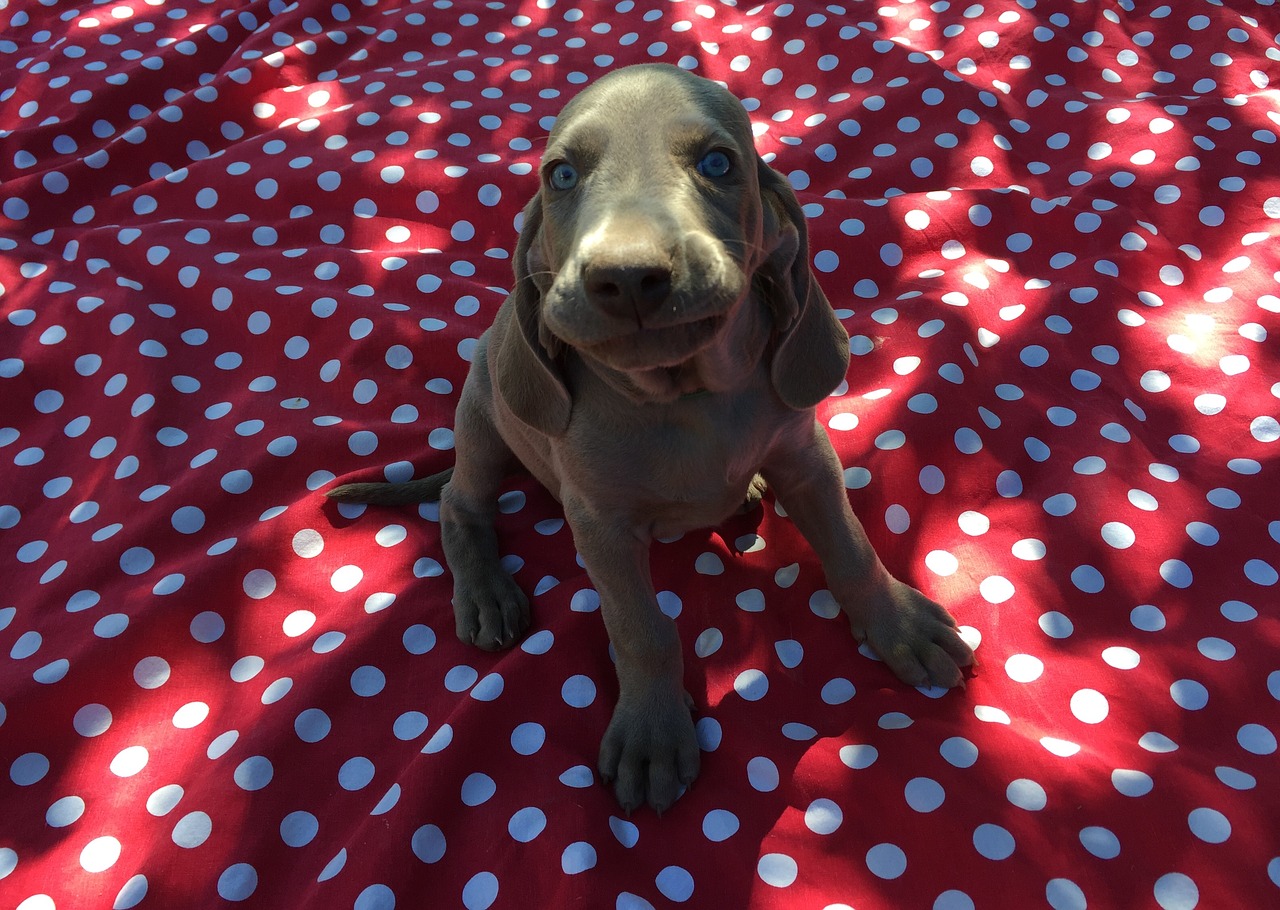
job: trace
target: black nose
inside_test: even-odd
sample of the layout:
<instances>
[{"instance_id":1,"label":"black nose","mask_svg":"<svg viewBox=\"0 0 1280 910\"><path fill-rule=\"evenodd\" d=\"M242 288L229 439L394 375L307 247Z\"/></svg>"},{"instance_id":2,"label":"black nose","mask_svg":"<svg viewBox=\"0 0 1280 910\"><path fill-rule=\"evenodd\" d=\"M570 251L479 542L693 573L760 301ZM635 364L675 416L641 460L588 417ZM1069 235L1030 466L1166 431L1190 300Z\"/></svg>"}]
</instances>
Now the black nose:
<instances>
[{"instance_id":1,"label":"black nose","mask_svg":"<svg viewBox=\"0 0 1280 910\"><path fill-rule=\"evenodd\" d=\"M596 260L585 267L583 276L584 290L590 302L603 311L620 318L633 318L642 322L655 311L670 297L672 286L672 274L669 266L657 263L625 263Z\"/></svg>"}]
</instances>

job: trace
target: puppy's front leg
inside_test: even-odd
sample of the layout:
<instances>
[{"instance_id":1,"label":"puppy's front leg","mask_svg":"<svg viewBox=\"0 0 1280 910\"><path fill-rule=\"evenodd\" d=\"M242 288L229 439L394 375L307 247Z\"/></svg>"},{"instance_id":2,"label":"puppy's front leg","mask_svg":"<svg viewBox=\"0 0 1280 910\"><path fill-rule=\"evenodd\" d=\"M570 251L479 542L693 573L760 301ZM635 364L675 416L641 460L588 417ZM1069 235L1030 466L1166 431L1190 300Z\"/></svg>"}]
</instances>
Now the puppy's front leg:
<instances>
[{"instance_id":1,"label":"puppy's front leg","mask_svg":"<svg viewBox=\"0 0 1280 910\"><path fill-rule=\"evenodd\" d=\"M952 687L963 683L962 667L973 665L973 652L959 636L954 618L939 604L892 576L878 558L850 505L844 488L841 465L823 428L815 420L807 433L802 430L785 450L772 454L763 476L822 562L830 590L845 613L858 640L867 642L902 681L911 685Z\"/></svg>"},{"instance_id":2,"label":"puppy's front leg","mask_svg":"<svg viewBox=\"0 0 1280 910\"><path fill-rule=\"evenodd\" d=\"M442 547L454 579L453 605L457 635L461 640L489 651L514 646L530 624L528 598L502 566L494 524L499 485L513 456L492 422L488 402L492 401L485 373L474 364L463 390L455 421L456 464L451 478L442 491L440 509Z\"/></svg>"},{"instance_id":3,"label":"puppy's front leg","mask_svg":"<svg viewBox=\"0 0 1280 910\"><path fill-rule=\"evenodd\" d=\"M616 657L619 697L611 721L602 740L598 768L605 781L612 783L619 803L628 812L647 802L659 814L671 806L681 791L698 775L700 755L690 711L691 701L683 686L682 658L676 625L659 610L649 570L649 541L644 532L596 513L567 495L564 506L580 554L601 599L601 610Z\"/></svg>"}]
</instances>

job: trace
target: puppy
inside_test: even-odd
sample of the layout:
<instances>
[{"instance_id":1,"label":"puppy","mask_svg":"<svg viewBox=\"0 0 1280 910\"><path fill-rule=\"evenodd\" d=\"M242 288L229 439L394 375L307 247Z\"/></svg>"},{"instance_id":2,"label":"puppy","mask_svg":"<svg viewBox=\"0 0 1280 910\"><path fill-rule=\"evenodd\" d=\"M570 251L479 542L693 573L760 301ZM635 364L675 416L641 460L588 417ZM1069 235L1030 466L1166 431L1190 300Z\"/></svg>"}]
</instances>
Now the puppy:
<instances>
[{"instance_id":1,"label":"puppy","mask_svg":"<svg viewBox=\"0 0 1280 910\"><path fill-rule=\"evenodd\" d=\"M699 773L699 754L676 627L658 608L648 562L651 540L717 524L769 487L820 558L828 585L859 641L866 641L903 682L954 687L974 658L946 610L885 570L850 508L839 463L814 409L845 377L849 339L810 270L805 218L790 187L754 151L751 125L740 103L718 84L663 64L614 70L568 102L551 133L540 171L541 187L527 206L514 259L515 287L478 343L455 415L456 465L432 477L402 484L350 484L328 492L339 501L389 503L440 499L441 543L455 582L453 603L458 637L487 650L511 647L530 625L528 599L500 564L494 521L500 482L517 460L560 501L599 600L615 656L620 695L600 748L599 771L627 812L645 803L661 813Z\"/></svg>"}]
</instances>

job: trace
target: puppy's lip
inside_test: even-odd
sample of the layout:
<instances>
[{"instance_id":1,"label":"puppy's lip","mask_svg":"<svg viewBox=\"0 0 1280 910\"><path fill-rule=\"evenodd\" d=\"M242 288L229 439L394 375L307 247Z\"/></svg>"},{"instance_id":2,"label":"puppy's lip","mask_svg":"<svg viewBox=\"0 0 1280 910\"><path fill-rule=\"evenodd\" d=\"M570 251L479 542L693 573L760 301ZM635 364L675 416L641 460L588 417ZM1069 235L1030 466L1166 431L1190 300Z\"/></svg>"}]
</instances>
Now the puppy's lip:
<instances>
[{"instance_id":1,"label":"puppy's lip","mask_svg":"<svg viewBox=\"0 0 1280 910\"><path fill-rule=\"evenodd\" d=\"M647 369L677 366L687 361L713 341L727 321L729 311L721 311L659 326L647 326L602 340L586 347L587 351L609 365L621 369Z\"/></svg>"}]
</instances>

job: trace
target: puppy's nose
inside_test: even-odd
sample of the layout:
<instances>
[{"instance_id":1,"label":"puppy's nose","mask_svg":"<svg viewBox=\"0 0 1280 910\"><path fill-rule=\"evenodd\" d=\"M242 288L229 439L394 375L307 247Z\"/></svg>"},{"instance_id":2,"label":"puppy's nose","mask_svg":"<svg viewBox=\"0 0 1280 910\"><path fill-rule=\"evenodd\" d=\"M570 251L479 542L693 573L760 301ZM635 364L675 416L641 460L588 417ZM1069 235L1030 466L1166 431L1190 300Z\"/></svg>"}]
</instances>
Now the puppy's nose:
<instances>
[{"instance_id":1,"label":"puppy's nose","mask_svg":"<svg viewBox=\"0 0 1280 910\"><path fill-rule=\"evenodd\" d=\"M655 261L639 262L599 261L590 262L584 269L583 279L585 292L590 302L603 311L620 318L634 318L642 323L670 297L672 285L672 273L669 265Z\"/></svg>"}]
</instances>

